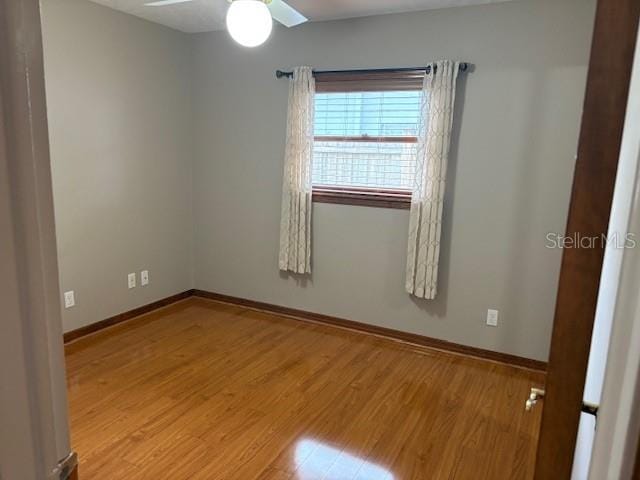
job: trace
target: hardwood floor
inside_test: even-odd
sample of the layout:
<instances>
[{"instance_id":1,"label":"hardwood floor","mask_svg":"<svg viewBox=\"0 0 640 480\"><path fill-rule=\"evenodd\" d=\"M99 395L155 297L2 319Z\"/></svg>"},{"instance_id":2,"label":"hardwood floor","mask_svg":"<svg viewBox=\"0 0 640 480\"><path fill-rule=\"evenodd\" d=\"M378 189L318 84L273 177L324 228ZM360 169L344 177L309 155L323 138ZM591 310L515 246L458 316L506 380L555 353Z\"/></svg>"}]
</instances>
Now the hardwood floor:
<instances>
[{"instance_id":1,"label":"hardwood floor","mask_svg":"<svg viewBox=\"0 0 640 480\"><path fill-rule=\"evenodd\" d=\"M66 345L66 351L73 446L79 455L81 479L207 480L216 479L366 479L370 480L433 479L532 479L541 407L527 414L523 407L530 387L543 381L541 373L396 342L343 329L308 323L199 298L189 298L166 308Z\"/></svg>"}]
</instances>

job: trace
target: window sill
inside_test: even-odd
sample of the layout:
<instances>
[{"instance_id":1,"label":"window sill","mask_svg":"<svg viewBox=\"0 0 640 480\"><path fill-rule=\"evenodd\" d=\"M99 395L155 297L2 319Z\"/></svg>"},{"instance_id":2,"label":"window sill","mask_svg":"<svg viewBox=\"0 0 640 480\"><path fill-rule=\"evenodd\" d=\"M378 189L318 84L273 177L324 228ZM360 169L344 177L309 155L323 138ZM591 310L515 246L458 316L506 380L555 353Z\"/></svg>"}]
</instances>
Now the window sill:
<instances>
[{"instance_id":1,"label":"window sill","mask_svg":"<svg viewBox=\"0 0 640 480\"><path fill-rule=\"evenodd\" d=\"M407 192L390 192L370 190L363 190L361 191L353 190L327 189L314 188L312 196L313 202L373 207L399 209L410 209L411 201L411 194Z\"/></svg>"}]
</instances>

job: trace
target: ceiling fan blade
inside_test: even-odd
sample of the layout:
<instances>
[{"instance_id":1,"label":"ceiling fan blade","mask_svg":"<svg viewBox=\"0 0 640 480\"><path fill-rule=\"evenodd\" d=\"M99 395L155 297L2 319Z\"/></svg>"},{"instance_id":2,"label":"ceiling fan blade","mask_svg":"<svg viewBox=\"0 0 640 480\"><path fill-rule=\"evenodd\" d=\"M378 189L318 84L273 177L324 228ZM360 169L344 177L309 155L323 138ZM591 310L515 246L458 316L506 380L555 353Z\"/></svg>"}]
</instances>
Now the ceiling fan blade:
<instances>
[{"instance_id":1,"label":"ceiling fan blade","mask_svg":"<svg viewBox=\"0 0 640 480\"><path fill-rule=\"evenodd\" d=\"M271 0L271 2L267 4L273 18L282 24L287 27L292 27L308 21L306 17L282 0Z\"/></svg>"},{"instance_id":2,"label":"ceiling fan blade","mask_svg":"<svg viewBox=\"0 0 640 480\"><path fill-rule=\"evenodd\" d=\"M194 0L157 0L159 1L155 1L144 3L144 6L155 7L165 6L177 4L190 2Z\"/></svg>"}]
</instances>

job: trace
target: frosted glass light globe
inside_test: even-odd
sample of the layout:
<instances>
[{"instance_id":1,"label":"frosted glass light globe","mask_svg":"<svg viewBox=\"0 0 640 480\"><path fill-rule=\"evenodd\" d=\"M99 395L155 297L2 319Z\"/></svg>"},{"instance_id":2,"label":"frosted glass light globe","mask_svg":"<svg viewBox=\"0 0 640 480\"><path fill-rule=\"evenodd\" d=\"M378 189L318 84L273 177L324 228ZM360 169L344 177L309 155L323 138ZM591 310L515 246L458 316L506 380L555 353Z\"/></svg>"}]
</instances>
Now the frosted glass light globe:
<instances>
[{"instance_id":1,"label":"frosted glass light globe","mask_svg":"<svg viewBox=\"0 0 640 480\"><path fill-rule=\"evenodd\" d=\"M255 47L265 42L271 34L272 28L272 18L269 9L263 1L259 0L234 0L229 7L226 18L226 22L229 33L234 40L245 47Z\"/></svg>"}]
</instances>

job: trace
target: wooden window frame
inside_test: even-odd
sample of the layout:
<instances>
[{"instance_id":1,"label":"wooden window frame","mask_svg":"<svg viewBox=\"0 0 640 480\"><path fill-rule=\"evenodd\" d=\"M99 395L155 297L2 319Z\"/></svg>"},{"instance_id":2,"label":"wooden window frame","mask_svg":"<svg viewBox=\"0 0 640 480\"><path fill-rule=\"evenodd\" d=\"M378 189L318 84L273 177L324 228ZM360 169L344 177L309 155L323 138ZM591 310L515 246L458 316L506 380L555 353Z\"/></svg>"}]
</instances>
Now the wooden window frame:
<instances>
[{"instance_id":1,"label":"wooden window frame","mask_svg":"<svg viewBox=\"0 0 640 480\"><path fill-rule=\"evenodd\" d=\"M368 92L391 91L421 91L424 77L424 69L414 71L401 71L357 73L319 73L315 75L316 85L316 93ZM314 202L336 204L398 209L409 209L411 204L411 191L402 189L387 189L360 187L346 187L327 185L312 185L312 198ZM346 142L417 143L417 137L413 136L377 136L364 135L360 136L315 136L313 141Z\"/></svg>"},{"instance_id":2,"label":"wooden window frame","mask_svg":"<svg viewBox=\"0 0 640 480\"><path fill-rule=\"evenodd\" d=\"M321 203L340 204L360 206L367 206L383 208L404 209L409 209L411 202L411 192L407 190L399 190L347 187L325 186L313 186L312 193L312 198L313 202Z\"/></svg>"}]
</instances>

